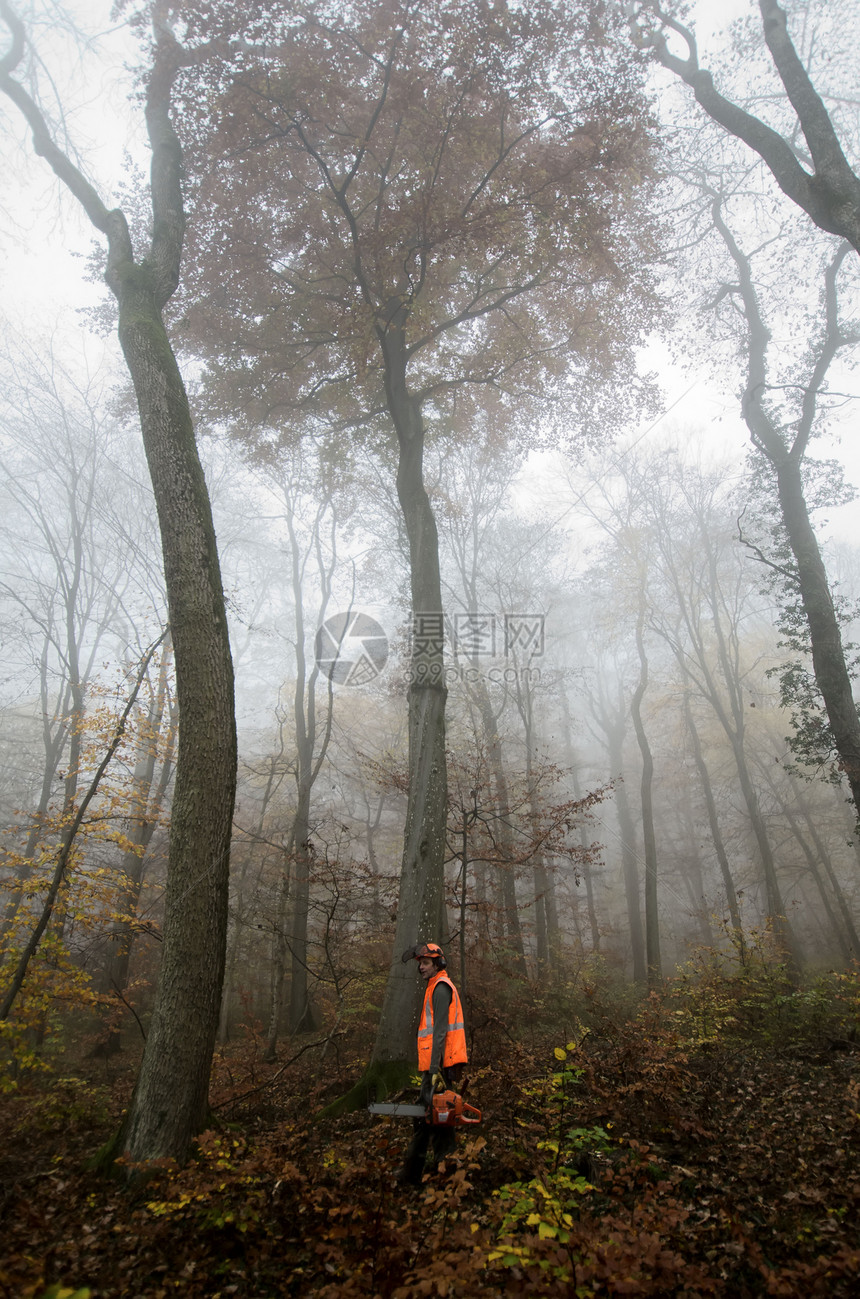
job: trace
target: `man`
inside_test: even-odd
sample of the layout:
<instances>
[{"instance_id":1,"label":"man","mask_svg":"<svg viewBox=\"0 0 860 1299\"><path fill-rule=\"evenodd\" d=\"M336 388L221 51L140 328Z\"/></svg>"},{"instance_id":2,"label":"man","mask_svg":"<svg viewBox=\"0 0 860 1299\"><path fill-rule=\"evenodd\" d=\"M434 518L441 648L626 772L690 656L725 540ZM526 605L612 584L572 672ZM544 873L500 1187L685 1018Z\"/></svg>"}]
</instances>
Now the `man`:
<instances>
[{"instance_id":1,"label":"man","mask_svg":"<svg viewBox=\"0 0 860 1299\"><path fill-rule=\"evenodd\" d=\"M422 1075L420 1103L429 1107L435 1090L457 1090L467 1055L464 1021L459 994L446 971L446 960L440 945L423 942L403 953L402 961L417 960L420 977L425 981L425 991L418 1029L418 1068ZM455 1149L455 1131L453 1127L431 1125L422 1117L413 1120L414 1134L398 1177L401 1182L417 1186L422 1179L428 1146L432 1146L431 1171Z\"/></svg>"}]
</instances>

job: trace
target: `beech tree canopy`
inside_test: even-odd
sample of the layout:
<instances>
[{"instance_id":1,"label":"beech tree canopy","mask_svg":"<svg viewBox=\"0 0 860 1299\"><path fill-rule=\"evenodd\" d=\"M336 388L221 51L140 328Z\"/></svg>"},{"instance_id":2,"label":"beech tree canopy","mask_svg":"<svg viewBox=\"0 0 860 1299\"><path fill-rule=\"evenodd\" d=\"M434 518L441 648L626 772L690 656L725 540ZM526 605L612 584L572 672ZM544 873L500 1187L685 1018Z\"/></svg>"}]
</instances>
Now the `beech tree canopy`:
<instances>
[{"instance_id":1,"label":"beech tree canopy","mask_svg":"<svg viewBox=\"0 0 860 1299\"><path fill-rule=\"evenodd\" d=\"M441 411L464 386L536 403L545 420L550 398L563 398L562 419L585 413L592 428L621 423L638 388L631 351L654 320L653 269L657 231L648 206L655 179L655 132L643 92L643 69L612 7L551 1L522 7L388 0L352 5L287 6L273 15L269 6L187 5L183 12L195 39L214 38L224 53L220 61L189 72L181 98L181 126L192 178L186 279L181 292L181 329L187 344L207 359L205 387L210 414L226 417L241 409L249 425L283 427L299 405L344 422L364 422L385 408L385 352L397 340L412 395L430 413ZM622 378L627 398L607 400L606 380Z\"/></svg>"}]
</instances>

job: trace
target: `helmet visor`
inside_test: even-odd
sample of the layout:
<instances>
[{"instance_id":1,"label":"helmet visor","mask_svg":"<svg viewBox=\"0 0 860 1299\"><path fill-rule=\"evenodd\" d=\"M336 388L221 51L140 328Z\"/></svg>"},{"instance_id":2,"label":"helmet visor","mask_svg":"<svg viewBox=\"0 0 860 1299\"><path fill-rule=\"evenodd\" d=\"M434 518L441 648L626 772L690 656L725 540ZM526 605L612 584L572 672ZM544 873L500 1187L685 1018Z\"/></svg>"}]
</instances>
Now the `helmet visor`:
<instances>
[{"instance_id":1,"label":"helmet visor","mask_svg":"<svg viewBox=\"0 0 860 1299\"><path fill-rule=\"evenodd\" d=\"M413 959L418 960L423 958L427 958L436 960L443 957L443 953L441 948L438 944L432 943L419 943L408 949L404 952L401 959L403 964Z\"/></svg>"}]
</instances>

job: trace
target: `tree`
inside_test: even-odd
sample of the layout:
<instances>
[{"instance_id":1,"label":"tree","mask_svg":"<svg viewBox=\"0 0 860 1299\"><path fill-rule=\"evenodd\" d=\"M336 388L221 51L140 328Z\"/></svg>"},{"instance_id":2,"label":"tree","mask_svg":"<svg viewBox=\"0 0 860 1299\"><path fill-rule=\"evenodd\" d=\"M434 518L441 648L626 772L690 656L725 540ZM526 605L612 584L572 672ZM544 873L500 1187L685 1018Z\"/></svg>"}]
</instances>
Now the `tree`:
<instances>
[{"instance_id":1,"label":"tree","mask_svg":"<svg viewBox=\"0 0 860 1299\"><path fill-rule=\"evenodd\" d=\"M727 132L736 137L761 157L781 189L821 230L843 237L860 254L860 180L849 163L831 117L790 37L787 12L774 0L759 0L764 37L775 69L793 111L784 130L776 130L760 118L723 96L716 88L712 74L699 66L697 43L692 30L651 0L647 4L631 6L634 13L633 29L635 41L653 49L660 62L689 85L702 109ZM687 47L686 59L671 53L664 28L681 36ZM798 127L806 142L808 155L797 144ZM649 22L650 14L656 19L656 26Z\"/></svg>"},{"instance_id":2,"label":"tree","mask_svg":"<svg viewBox=\"0 0 860 1299\"><path fill-rule=\"evenodd\" d=\"M654 564L653 543L650 529L643 519L642 484L636 482L632 474L622 471L626 495L608 510L592 514L611 539L611 550L605 560L615 584L624 594L624 603L633 610L634 639L639 676L630 698L630 715L641 758L640 799L643 835L646 975L649 991L659 987L662 981L658 900L658 861L653 799L654 763L652 750L642 712L642 704L649 685L649 662L645 639L650 610L649 577ZM623 713L616 715L615 743L618 747L623 736ZM628 878L627 886L630 914L634 898L633 880ZM628 877L633 865L631 861L627 866ZM612 728L606 726L608 737ZM635 921L630 928L635 932Z\"/></svg>"},{"instance_id":3,"label":"tree","mask_svg":"<svg viewBox=\"0 0 860 1299\"><path fill-rule=\"evenodd\" d=\"M744 935L737 893L718 813L710 772L705 759L698 728L695 721L691 704L689 682L683 690L683 703L685 727L689 737L694 761L704 796L711 839L719 866L732 928L739 950L743 951Z\"/></svg>"},{"instance_id":4,"label":"tree","mask_svg":"<svg viewBox=\"0 0 860 1299\"><path fill-rule=\"evenodd\" d=\"M750 674L757 665L759 644L750 640L747 628L756 613L751 574L733 538L734 518L720 474L701 469L672 447L654 456L627 454L617 471L619 501L610 486L603 489L605 501L596 513L608 531L619 532L618 546L648 558L648 627L671 651L680 673L682 692L690 692L688 718L694 718L694 701L705 701L727 741L760 864L765 897L763 912L794 970L800 967L800 954L784 904L776 856L749 759L747 733L757 713L748 711ZM728 897L735 894L727 861L717 852ZM706 771L700 748L696 763L707 795ZM717 832L716 809L708 807L710 825ZM695 754L699 733L688 726Z\"/></svg>"},{"instance_id":5,"label":"tree","mask_svg":"<svg viewBox=\"0 0 860 1299\"><path fill-rule=\"evenodd\" d=\"M582 875L586 893L586 904L592 952L599 952L601 935L597 915L594 886L595 878L596 853L592 852L590 861L585 855L586 850L590 847L585 827L583 823L580 827L580 845L583 850ZM582 785L573 743L572 726L569 697L566 689L562 689L560 702L562 713L562 731L564 743L564 761L570 773L572 792L577 800L582 799ZM578 929L580 923L575 913L575 919Z\"/></svg>"},{"instance_id":6,"label":"tree","mask_svg":"<svg viewBox=\"0 0 860 1299\"><path fill-rule=\"evenodd\" d=\"M644 586L640 588L635 630L635 638L640 669L639 678L631 699L630 711L642 761L640 788L643 835L643 851L645 867L645 914L647 978L649 991L659 988L662 982L657 877L657 849L653 805L653 782L654 764L652 751L642 716L642 702L649 683L649 667L644 637L647 609L647 593Z\"/></svg>"},{"instance_id":7,"label":"tree","mask_svg":"<svg viewBox=\"0 0 860 1299\"><path fill-rule=\"evenodd\" d=\"M294 613L295 682L293 688L293 719L296 750L292 765L296 789L296 807L285 850L283 902L277 922L273 1000L265 1058L274 1060L278 1035L286 957L289 952L291 967L289 1027L293 1034L318 1026L308 993L308 906L314 854L311 830L311 796L329 747L333 720L333 684L329 677L321 718L317 716L320 663L317 659L310 668L307 660L306 605L312 584L318 591L317 624L324 622L330 601L337 558L336 534L338 518L333 482L320 469L314 479L310 456L297 453L290 468L271 468L272 488L281 499L288 540L288 557ZM289 867L293 868L292 922L288 925L287 906ZM314 483L317 492L308 509L308 480ZM315 569L311 583L308 571Z\"/></svg>"},{"instance_id":8,"label":"tree","mask_svg":"<svg viewBox=\"0 0 860 1299\"><path fill-rule=\"evenodd\" d=\"M490 626L495 633L495 619L500 610L489 612L499 597L499 558L503 566L511 551L519 555L519 534L512 541L498 525L521 459L511 454L487 412L481 418L482 437L475 428L471 438L439 455L439 477L434 494L443 548L443 562L449 555L453 573L446 585L446 604L454 613L453 649L456 661L464 665L463 686L470 710L476 712L475 734L482 734L498 817L499 862L495 873L500 902L494 909L501 939L520 978L526 976L526 962L516 890L514 832L509 813L510 801L501 720L510 696L506 690L492 689L481 658L488 648L482 644L481 632Z\"/></svg>"},{"instance_id":9,"label":"tree","mask_svg":"<svg viewBox=\"0 0 860 1299\"><path fill-rule=\"evenodd\" d=\"M849 245L841 244L824 270L822 292L822 327L818 339L812 338L808 363L796 376L787 401L780 383L771 379L768 364L771 333L765 322L749 258L742 250L723 217L718 200L713 201L714 222L738 271L738 282L732 289L740 299L746 330L747 370L741 408L755 449L767 460L773 475L783 523L792 558L791 571L782 573L798 591L807 622L813 667L837 751L856 806L860 808L860 724L843 643L839 617L807 503L804 479L807 451L819 417L819 405L830 365L839 350L858 341L856 335L840 323L836 280Z\"/></svg>"},{"instance_id":10,"label":"tree","mask_svg":"<svg viewBox=\"0 0 860 1299\"><path fill-rule=\"evenodd\" d=\"M0 1002L0 1022L7 1018L20 991L32 959L50 921L60 892L70 868L72 853L88 807L97 794L102 780L122 740L126 726L153 654L163 636L147 652L141 665L126 705L116 724L109 743L95 772L78 804L74 807L73 814L67 817L54 863L50 884L37 921L21 953L11 980Z\"/></svg>"},{"instance_id":11,"label":"tree","mask_svg":"<svg viewBox=\"0 0 860 1299\"><path fill-rule=\"evenodd\" d=\"M537 6L363 1L347 9L294 6L273 16L270 7L186 6L183 12L193 37L217 36L232 54L189 89L184 117L194 142L194 267L183 301L183 335L208 361L208 406L216 416L244 407L247 437L269 447L292 434L289 414L301 406L345 430L380 426L395 444L397 492L409 541L413 635L409 706L409 786L395 947L440 934L446 800L442 610L436 523L424 483L423 460L428 425L455 406L469 410L469 392L496 391L509 408L528 402L545 414L549 397L589 413L594 428L612 423L604 383L622 375L630 398L631 344L647 325L653 301L647 264L652 234L647 212L652 143L635 67L612 12L549 2ZM373 1054L378 1073L400 1078L410 1051L415 990L407 970L394 963Z\"/></svg>"},{"instance_id":12,"label":"tree","mask_svg":"<svg viewBox=\"0 0 860 1299\"><path fill-rule=\"evenodd\" d=\"M147 862L147 851L163 814L173 774L178 720L171 676L173 651L167 634L159 661L156 682L151 686L148 704L138 722L130 791L130 812L121 868L122 890L118 911L121 917L112 928L109 953L102 976L102 990L122 998L128 982L131 956L136 930L135 926ZM110 1035L104 1049L107 1054L120 1049L119 1033Z\"/></svg>"},{"instance_id":13,"label":"tree","mask_svg":"<svg viewBox=\"0 0 860 1299\"><path fill-rule=\"evenodd\" d=\"M180 729L171 824L164 938L157 998L140 1073L119 1146L134 1163L167 1156L183 1161L206 1113L208 1079L218 1020L225 949L231 818L235 791L236 750L232 669L218 555L205 481L198 457L186 392L162 316L178 284L184 228L181 182L182 152L170 118L171 92L181 67L202 54L183 50L167 24L165 6L153 6L153 57L145 88L145 115L152 160L150 187L152 234L144 257L136 255L126 214L105 204L97 190L59 146L35 98L13 74L21 67L27 47L25 28L6 0L0 0L0 12L11 42L0 62L0 88L27 120L36 153L43 157L107 243L106 281L119 307L119 340L133 382L160 524L170 626L175 656Z\"/></svg>"},{"instance_id":14,"label":"tree","mask_svg":"<svg viewBox=\"0 0 860 1299\"><path fill-rule=\"evenodd\" d=\"M12 683L26 697L33 691L38 696L33 723L41 737L40 771L26 774L36 787L25 805L30 823L16 873L19 885L26 883L59 783L66 815L73 814L77 791L87 693L101 656L134 636L127 601L140 591L141 567L146 551L147 510L141 502L134 525L120 527L104 503L124 495L114 461L125 456L127 446L113 416L107 413L99 377L88 373L82 356L65 363L53 348L42 353L22 342L2 357L4 398L0 412L0 492L4 562L0 581L6 662ZM2 928L13 921L22 896L17 887L6 904ZM27 759L19 752L15 765L27 771Z\"/></svg>"},{"instance_id":15,"label":"tree","mask_svg":"<svg viewBox=\"0 0 860 1299\"><path fill-rule=\"evenodd\" d=\"M640 902L640 888L637 866L636 829L625 777L627 769L624 758L624 744L629 706L625 697L624 676L617 659L611 663L601 644L597 654L595 671L583 687L588 711L594 724L592 731L606 746L610 779L614 785L614 797L621 847L621 860L634 982L644 986L647 980L646 944Z\"/></svg>"},{"instance_id":16,"label":"tree","mask_svg":"<svg viewBox=\"0 0 860 1299\"><path fill-rule=\"evenodd\" d=\"M655 557L675 610L668 616L657 608L651 624L672 649L684 678L712 708L730 745L741 790L761 862L766 898L766 914L790 962L798 970L801 956L784 906L773 849L746 753L747 710L744 686L747 669L740 628L749 581L732 553L725 515L720 517L719 485L705 474L694 474L688 466L677 489L668 476L664 476L662 490L652 472L649 476L651 490L640 494L649 514L655 540Z\"/></svg>"},{"instance_id":17,"label":"tree","mask_svg":"<svg viewBox=\"0 0 860 1299\"><path fill-rule=\"evenodd\" d=\"M746 327L747 370L741 404L753 444L773 466L784 524L794 560L797 584L808 625L813 666L837 751L856 806L860 805L860 724L842 644L839 622L820 549L804 498L803 462L820 413L820 402L829 367L840 349L857 342L857 332L839 320L837 278L849 247L860 253L860 179L852 170L831 117L789 35L787 15L775 0L759 0L764 35L773 65L788 101L784 129L780 132L716 91L711 74L700 68L693 31L655 4L641 7L633 28L638 40L652 48L660 62L691 86L699 104L724 130L750 147L765 163L782 191L822 230L848 241L830 251L830 261L822 279L823 319L813 354L801 373L791 376L795 400L788 400L768 372L769 333L749 258L726 217L722 192L712 193L712 219L734 263L738 282L724 285L714 302L736 296ZM671 54L664 28L681 36L688 49L686 60ZM796 143L798 127L806 141L808 155ZM647 15L654 14L657 26L649 25Z\"/></svg>"}]
</instances>

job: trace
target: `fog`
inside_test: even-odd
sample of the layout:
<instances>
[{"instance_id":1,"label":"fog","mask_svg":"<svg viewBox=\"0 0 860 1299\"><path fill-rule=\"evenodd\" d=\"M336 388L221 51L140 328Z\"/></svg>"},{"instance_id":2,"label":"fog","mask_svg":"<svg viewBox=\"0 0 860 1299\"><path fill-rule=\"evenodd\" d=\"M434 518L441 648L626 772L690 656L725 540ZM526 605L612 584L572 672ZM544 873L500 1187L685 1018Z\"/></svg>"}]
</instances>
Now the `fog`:
<instances>
[{"instance_id":1,"label":"fog","mask_svg":"<svg viewBox=\"0 0 860 1299\"><path fill-rule=\"evenodd\" d=\"M793 457L830 585L842 666L853 679L860 569L852 524L858 254L782 194L760 157L708 118L667 69L638 61L616 30L573 125L559 112L533 136L565 155L549 199L527 166L495 180L513 155L492 141L490 89L474 132L450 111L451 166L419 133L429 126L391 72L390 97L439 168L429 190L411 153L390 176L371 131L387 131L383 95L347 182L338 150L365 110L366 82L351 68L329 137L300 134L329 100L265 100L288 156L257 149L249 49L186 64L174 87L173 118L186 158L187 227L177 291L164 296L163 317L185 381L214 522L234 674L238 759L230 844L209 856L230 862L214 1000L222 1043L253 1021L272 1060L283 1037L342 1023L370 979L389 1035L400 1035L389 971L410 937L449 943L471 1010L488 1004L495 979L530 988L605 986L656 989L712 952L731 963L752 947L775 953L797 977L858 957L858 846L848 758L825 702L806 615L819 597L806 588L781 463ZM19 178L1 221L7 285L0 428L2 511L0 754L4 994L15 983L20 1034L50 1036L59 1005L87 1005L111 1051L153 1013L168 921L176 764L196 762L181 746L183 719L209 703L181 700L176 662L212 659L184 619L182 651L174 646L163 566L199 559L202 543L171 560L163 501L154 499L133 388L121 356L96 233L33 152L4 82L5 173ZM29 59L18 69L69 157L129 219L139 267L148 265L147 146L124 57L147 69L150 55L121 27L97 36L93 5L75 14L88 36L60 27L54 9L27 14ZM757 9L739 4L735 46L701 5L702 64L719 69L726 92L795 140L799 131L756 31ZM850 162L857 162L856 50L824 7L810 7L798 37ZM561 87L567 52L545 33L549 90L520 68L522 119ZM459 185L467 159L476 176L455 220L439 191ZM28 962L28 942L41 919L50 960ZM206 14L193 9L179 36L199 46ZM414 82L436 68L429 54L405 70ZM449 79L467 59L452 35ZM413 233L419 190L431 216ZM387 50L379 10L368 30ZM421 445L415 481L405 449ZM138 689L121 736L116 723Z\"/></svg>"}]
</instances>

